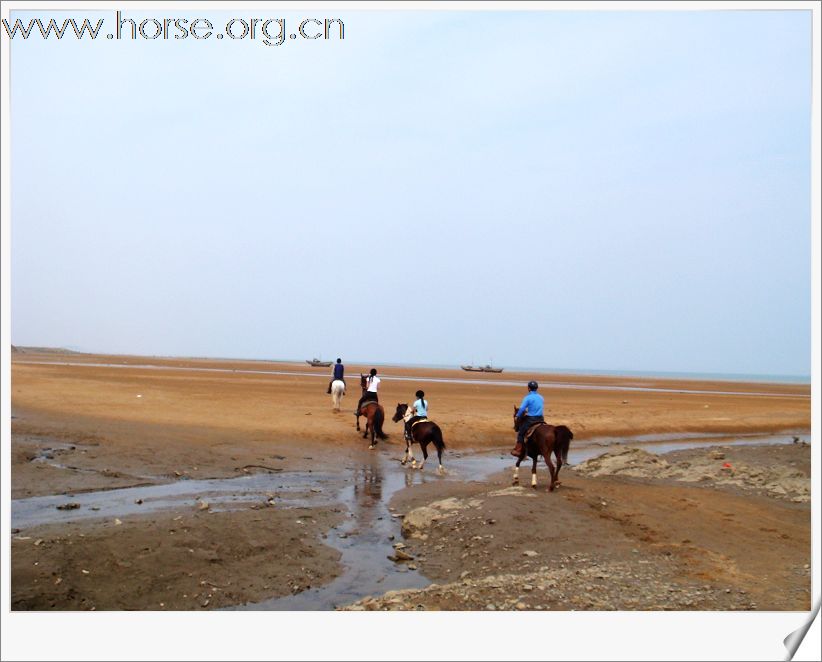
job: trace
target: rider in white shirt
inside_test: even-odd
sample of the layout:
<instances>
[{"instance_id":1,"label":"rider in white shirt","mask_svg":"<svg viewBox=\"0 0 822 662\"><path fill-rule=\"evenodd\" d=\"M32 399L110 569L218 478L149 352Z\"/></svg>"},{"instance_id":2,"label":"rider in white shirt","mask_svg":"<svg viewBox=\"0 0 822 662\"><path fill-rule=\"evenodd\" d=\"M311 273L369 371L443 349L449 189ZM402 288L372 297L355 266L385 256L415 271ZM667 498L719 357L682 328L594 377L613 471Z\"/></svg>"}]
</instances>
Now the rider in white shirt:
<instances>
[{"instance_id":1,"label":"rider in white shirt","mask_svg":"<svg viewBox=\"0 0 822 662\"><path fill-rule=\"evenodd\" d=\"M368 378L366 392L360 400L358 404L358 411L364 403L371 401L378 402L378 396L377 391L381 380L377 375L377 370L372 368Z\"/></svg>"}]
</instances>

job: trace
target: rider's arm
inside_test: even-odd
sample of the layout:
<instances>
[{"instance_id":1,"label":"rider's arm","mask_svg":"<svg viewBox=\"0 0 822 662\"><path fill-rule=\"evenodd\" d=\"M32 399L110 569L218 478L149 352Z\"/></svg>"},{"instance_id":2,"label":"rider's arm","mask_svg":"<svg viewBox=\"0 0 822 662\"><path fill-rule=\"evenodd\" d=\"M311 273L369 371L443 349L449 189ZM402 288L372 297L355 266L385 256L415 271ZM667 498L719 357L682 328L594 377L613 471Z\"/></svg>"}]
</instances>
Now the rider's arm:
<instances>
[{"instance_id":1,"label":"rider's arm","mask_svg":"<svg viewBox=\"0 0 822 662\"><path fill-rule=\"evenodd\" d=\"M523 415L526 412L528 403L528 396L526 395L523 399L523 400L519 409L517 412L516 416L519 417Z\"/></svg>"}]
</instances>

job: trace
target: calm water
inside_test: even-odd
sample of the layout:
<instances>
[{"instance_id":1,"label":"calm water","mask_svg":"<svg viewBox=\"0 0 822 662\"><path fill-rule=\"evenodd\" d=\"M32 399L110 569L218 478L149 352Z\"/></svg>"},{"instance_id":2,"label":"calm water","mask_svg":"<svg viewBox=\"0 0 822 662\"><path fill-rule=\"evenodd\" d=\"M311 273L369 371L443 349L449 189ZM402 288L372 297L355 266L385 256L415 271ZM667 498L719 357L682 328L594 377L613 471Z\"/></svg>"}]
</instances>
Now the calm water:
<instances>
[{"instance_id":1,"label":"calm water","mask_svg":"<svg viewBox=\"0 0 822 662\"><path fill-rule=\"evenodd\" d=\"M60 361L29 361L21 360L14 363L36 365L56 365L78 367L100 367L126 369L146 369L162 371L174 371L271 375L289 375L315 377L328 381L328 372L289 370L265 370L175 366L154 365L142 363L99 363ZM618 384L610 385L540 381L540 387L545 390L556 389L621 391L628 392L653 392L720 395L742 395L756 397L774 397L798 399L810 399L810 394L777 394L762 392L727 390L728 391L681 388L673 386L669 387L648 387ZM491 379L479 377L473 378L404 376L398 373L384 373L380 376L387 381L403 381L419 383L431 382L450 383L483 386L507 386L523 388L522 380Z\"/></svg>"}]
</instances>

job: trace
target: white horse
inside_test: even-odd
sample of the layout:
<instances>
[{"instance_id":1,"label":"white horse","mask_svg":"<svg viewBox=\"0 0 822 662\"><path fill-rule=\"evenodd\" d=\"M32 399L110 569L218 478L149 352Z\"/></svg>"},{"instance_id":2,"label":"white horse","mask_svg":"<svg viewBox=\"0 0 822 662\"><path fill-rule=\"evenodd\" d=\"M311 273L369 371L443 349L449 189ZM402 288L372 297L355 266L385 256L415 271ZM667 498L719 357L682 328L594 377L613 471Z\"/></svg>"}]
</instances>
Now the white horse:
<instances>
[{"instance_id":1,"label":"white horse","mask_svg":"<svg viewBox=\"0 0 822 662\"><path fill-rule=\"evenodd\" d=\"M333 409L336 413L340 411L341 399L345 392L345 383L341 380L334 380L331 385L331 390Z\"/></svg>"}]
</instances>

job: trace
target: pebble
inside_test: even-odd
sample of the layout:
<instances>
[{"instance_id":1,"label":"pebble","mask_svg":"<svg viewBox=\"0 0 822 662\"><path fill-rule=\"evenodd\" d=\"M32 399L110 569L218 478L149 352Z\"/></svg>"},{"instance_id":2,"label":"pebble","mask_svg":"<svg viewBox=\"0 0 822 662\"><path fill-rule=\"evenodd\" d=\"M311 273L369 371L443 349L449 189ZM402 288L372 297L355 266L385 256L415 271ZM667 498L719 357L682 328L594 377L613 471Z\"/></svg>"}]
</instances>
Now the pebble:
<instances>
[{"instance_id":1,"label":"pebble","mask_svg":"<svg viewBox=\"0 0 822 662\"><path fill-rule=\"evenodd\" d=\"M531 550L527 550L523 552L523 556L530 557L534 557L538 555L539 554L535 551Z\"/></svg>"}]
</instances>

